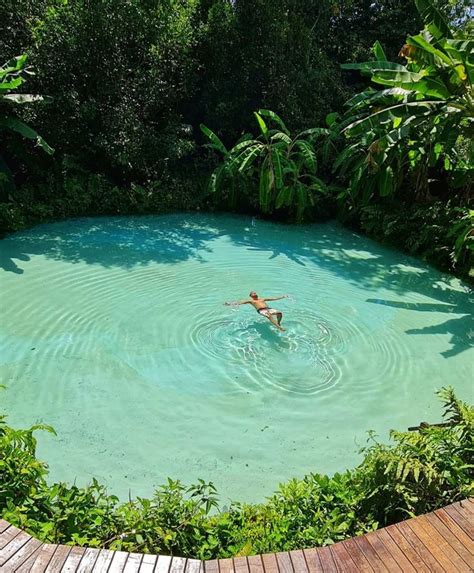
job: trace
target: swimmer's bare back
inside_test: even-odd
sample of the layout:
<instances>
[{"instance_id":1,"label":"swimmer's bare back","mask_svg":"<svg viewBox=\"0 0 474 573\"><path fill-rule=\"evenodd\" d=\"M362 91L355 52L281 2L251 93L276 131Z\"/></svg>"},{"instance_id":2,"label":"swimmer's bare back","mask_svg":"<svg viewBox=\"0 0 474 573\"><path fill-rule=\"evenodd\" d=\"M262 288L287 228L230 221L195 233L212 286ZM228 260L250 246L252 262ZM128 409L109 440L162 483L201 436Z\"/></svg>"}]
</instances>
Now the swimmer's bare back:
<instances>
[{"instance_id":1,"label":"swimmer's bare back","mask_svg":"<svg viewBox=\"0 0 474 573\"><path fill-rule=\"evenodd\" d=\"M257 311L260 315L265 317L277 328L281 331L286 331L281 325L283 315L281 311L268 307L267 302L279 300L289 297L285 295L277 297L259 297L256 292L252 291L249 295L249 299L238 301L232 303L226 302L225 305L238 305L251 304Z\"/></svg>"}]
</instances>

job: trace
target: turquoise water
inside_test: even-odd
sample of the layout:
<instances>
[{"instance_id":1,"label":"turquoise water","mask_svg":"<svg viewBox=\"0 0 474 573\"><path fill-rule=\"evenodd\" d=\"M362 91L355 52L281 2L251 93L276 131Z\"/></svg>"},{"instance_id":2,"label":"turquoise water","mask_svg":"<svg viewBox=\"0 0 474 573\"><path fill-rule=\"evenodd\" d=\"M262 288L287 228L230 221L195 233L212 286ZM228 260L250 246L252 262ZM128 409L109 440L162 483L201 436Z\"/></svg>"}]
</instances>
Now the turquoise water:
<instances>
[{"instance_id":1,"label":"turquoise water","mask_svg":"<svg viewBox=\"0 0 474 573\"><path fill-rule=\"evenodd\" d=\"M441 409L433 392L451 382L462 398L472 400L474 326L470 312L473 295L465 284L400 253L391 251L333 223L300 227L284 226L244 217L199 215L175 215L158 217L85 219L44 225L0 241L1 342L1 380L8 388L0 395L11 424L22 426L41 421L54 426L59 436L39 435L39 454L50 463L52 478L85 483L95 475L121 497L149 494L169 476L190 483L199 477L215 482L224 499L261 500L282 481L314 471L331 473L354 465L360 459L356 450L366 442L366 430L373 429L385 440L390 428L404 429L423 420L439 422ZM252 289L269 297L288 293L291 298L271 304L283 311L286 333L280 333L250 307L228 308L222 302L245 298Z\"/></svg>"}]
</instances>

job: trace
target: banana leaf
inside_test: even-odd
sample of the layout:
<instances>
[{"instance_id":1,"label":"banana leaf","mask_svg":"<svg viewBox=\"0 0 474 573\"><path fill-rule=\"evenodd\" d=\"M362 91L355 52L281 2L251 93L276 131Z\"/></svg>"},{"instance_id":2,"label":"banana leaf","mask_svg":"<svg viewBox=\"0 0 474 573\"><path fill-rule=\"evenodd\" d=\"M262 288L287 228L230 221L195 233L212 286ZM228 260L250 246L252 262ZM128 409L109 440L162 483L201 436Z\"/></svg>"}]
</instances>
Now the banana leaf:
<instances>
[{"instance_id":1,"label":"banana leaf","mask_svg":"<svg viewBox=\"0 0 474 573\"><path fill-rule=\"evenodd\" d=\"M207 137L211 142L213 148L223 153L223 154L227 154L227 149L221 140L213 131L203 124L200 124L200 129Z\"/></svg>"},{"instance_id":2,"label":"banana leaf","mask_svg":"<svg viewBox=\"0 0 474 573\"><path fill-rule=\"evenodd\" d=\"M22 70L27 60L27 54L23 54L13 58L4 64L0 69L0 78L1 78L9 74L13 74Z\"/></svg>"},{"instance_id":3,"label":"banana leaf","mask_svg":"<svg viewBox=\"0 0 474 573\"><path fill-rule=\"evenodd\" d=\"M372 48L372 52L373 51L377 61L387 61L387 58L380 42L377 40L374 44Z\"/></svg>"},{"instance_id":4,"label":"banana leaf","mask_svg":"<svg viewBox=\"0 0 474 573\"><path fill-rule=\"evenodd\" d=\"M16 104L32 103L37 102L51 102L52 98L45 96L38 95L34 94L8 94L0 97L4 101L6 100Z\"/></svg>"},{"instance_id":5,"label":"banana leaf","mask_svg":"<svg viewBox=\"0 0 474 573\"><path fill-rule=\"evenodd\" d=\"M285 134L289 135L289 131L281 118L274 112L270 110L266 109L259 109L258 114L260 114L260 116L267 117L274 121L274 122L278 124Z\"/></svg>"},{"instance_id":6,"label":"banana leaf","mask_svg":"<svg viewBox=\"0 0 474 573\"><path fill-rule=\"evenodd\" d=\"M281 189L283 185L283 181L282 166L280 154L278 150L274 150L276 151L272 155L272 159L273 163L275 180L275 186L277 190Z\"/></svg>"},{"instance_id":7,"label":"banana leaf","mask_svg":"<svg viewBox=\"0 0 474 573\"><path fill-rule=\"evenodd\" d=\"M359 70L363 75L369 74L373 74L380 71L385 71L389 70L398 71L408 71L406 67L403 65L392 62L386 61L380 60L382 61L368 61L360 63L350 63L342 64L341 67L342 69L351 70Z\"/></svg>"},{"instance_id":8,"label":"banana leaf","mask_svg":"<svg viewBox=\"0 0 474 573\"><path fill-rule=\"evenodd\" d=\"M422 73L402 72L382 72L375 74L372 78L373 82L384 85L390 85L409 90L414 90L424 96L436 97L442 99L447 99L451 96L451 92L441 79L426 76Z\"/></svg>"},{"instance_id":9,"label":"banana leaf","mask_svg":"<svg viewBox=\"0 0 474 573\"><path fill-rule=\"evenodd\" d=\"M270 137L270 140L273 142L279 141L283 142L287 145L291 145L291 139L286 133L282 132L279 131Z\"/></svg>"},{"instance_id":10,"label":"banana leaf","mask_svg":"<svg viewBox=\"0 0 474 573\"><path fill-rule=\"evenodd\" d=\"M430 0L415 0L416 7L426 25L436 39L444 37L448 38L451 37L451 31L443 16L435 7Z\"/></svg>"},{"instance_id":11,"label":"banana leaf","mask_svg":"<svg viewBox=\"0 0 474 573\"><path fill-rule=\"evenodd\" d=\"M0 83L0 93L3 92L12 91L10 90L15 89L18 87L22 84L24 80L20 76L9 80L5 80ZM0 95L0 97L6 97L1 95Z\"/></svg>"},{"instance_id":12,"label":"banana leaf","mask_svg":"<svg viewBox=\"0 0 474 573\"><path fill-rule=\"evenodd\" d=\"M375 104L379 105L384 103L391 104L399 103L405 100L407 101L408 96L416 96L412 90L408 90L404 88L395 87L393 88L385 89L377 91L373 90L368 90L355 95L346 102L346 105L351 108L352 112L366 105Z\"/></svg>"},{"instance_id":13,"label":"banana leaf","mask_svg":"<svg viewBox=\"0 0 474 573\"><path fill-rule=\"evenodd\" d=\"M383 169L381 170L378 177L379 189L380 195L383 197L387 196L393 193L394 187L394 174L393 169L389 164Z\"/></svg>"},{"instance_id":14,"label":"banana leaf","mask_svg":"<svg viewBox=\"0 0 474 573\"><path fill-rule=\"evenodd\" d=\"M366 132L371 128L380 128L382 124L392 121L397 118L407 119L416 113L425 116L441 112L445 102L433 100L435 101L421 101L404 103L383 109L350 124L344 129L351 137Z\"/></svg>"},{"instance_id":15,"label":"banana leaf","mask_svg":"<svg viewBox=\"0 0 474 573\"><path fill-rule=\"evenodd\" d=\"M54 153L54 149L48 145L48 143L33 129L21 121L15 118L0 118L0 128L4 127L9 129L15 131L24 137L35 141L37 145L41 147L46 152L51 155Z\"/></svg>"},{"instance_id":16,"label":"banana leaf","mask_svg":"<svg viewBox=\"0 0 474 573\"><path fill-rule=\"evenodd\" d=\"M262 134L265 138L266 140L268 137L268 128L264 120L261 115L257 112L253 112L256 118Z\"/></svg>"}]
</instances>

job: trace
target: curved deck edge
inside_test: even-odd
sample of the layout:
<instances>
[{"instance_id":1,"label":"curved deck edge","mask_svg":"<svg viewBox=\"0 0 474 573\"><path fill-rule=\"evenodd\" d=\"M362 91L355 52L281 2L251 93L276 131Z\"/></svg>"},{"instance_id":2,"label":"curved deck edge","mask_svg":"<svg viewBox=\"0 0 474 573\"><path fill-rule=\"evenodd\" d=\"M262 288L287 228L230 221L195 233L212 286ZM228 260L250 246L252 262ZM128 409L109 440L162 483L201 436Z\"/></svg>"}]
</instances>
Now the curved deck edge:
<instances>
[{"instance_id":1,"label":"curved deck edge","mask_svg":"<svg viewBox=\"0 0 474 573\"><path fill-rule=\"evenodd\" d=\"M7 573L243 573L315 573L392 571L413 572L423 571L468 573L474 571L474 499L472 498L445 507L436 511L389 526L359 537L349 539L330 546L260 555L207 561L171 556L155 555L43 543L4 520L0 520L0 571Z\"/></svg>"}]
</instances>

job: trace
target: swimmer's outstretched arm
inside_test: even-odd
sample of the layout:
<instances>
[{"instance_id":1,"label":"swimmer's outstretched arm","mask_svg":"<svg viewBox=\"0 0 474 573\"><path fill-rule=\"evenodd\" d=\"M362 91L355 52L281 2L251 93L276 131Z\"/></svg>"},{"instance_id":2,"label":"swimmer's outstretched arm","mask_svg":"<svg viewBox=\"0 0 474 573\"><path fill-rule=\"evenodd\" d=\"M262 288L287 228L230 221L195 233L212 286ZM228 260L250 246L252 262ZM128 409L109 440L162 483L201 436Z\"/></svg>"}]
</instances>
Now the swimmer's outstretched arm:
<instances>
[{"instance_id":1,"label":"swimmer's outstretched arm","mask_svg":"<svg viewBox=\"0 0 474 573\"><path fill-rule=\"evenodd\" d=\"M289 295L281 295L283 296L275 297L265 298L262 300L267 301L275 301L280 300L286 298L288 298Z\"/></svg>"},{"instance_id":2,"label":"swimmer's outstretched arm","mask_svg":"<svg viewBox=\"0 0 474 573\"><path fill-rule=\"evenodd\" d=\"M250 304L251 301L249 300L244 300L246 301L241 301L225 302L224 305L229 306L233 305L237 305Z\"/></svg>"}]
</instances>

